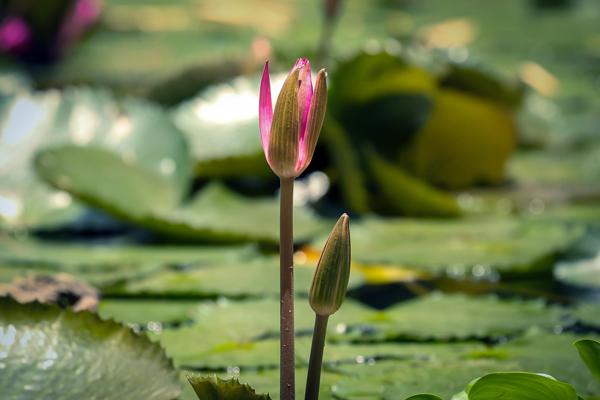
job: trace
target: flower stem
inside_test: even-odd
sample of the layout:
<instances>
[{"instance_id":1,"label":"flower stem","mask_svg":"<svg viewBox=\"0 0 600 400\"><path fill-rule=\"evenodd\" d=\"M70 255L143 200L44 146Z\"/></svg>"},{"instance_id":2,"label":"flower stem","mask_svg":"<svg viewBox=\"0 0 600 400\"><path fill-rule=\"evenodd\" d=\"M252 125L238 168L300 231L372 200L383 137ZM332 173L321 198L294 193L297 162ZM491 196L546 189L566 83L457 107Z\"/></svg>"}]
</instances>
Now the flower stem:
<instances>
[{"instance_id":1,"label":"flower stem","mask_svg":"<svg viewBox=\"0 0 600 400\"><path fill-rule=\"evenodd\" d=\"M324 349L327 326L329 316L316 314L315 323L310 356L305 396L305 400L318 400L322 362Z\"/></svg>"},{"instance_id":2,"label":"flower stem","mask_svg":"<svg viewBox=\"0 0 600 400\"><path fill-rule=\"evenodd\" d=\"M293 282L293 198L294 178L280 178L280 185L281 194L280 201L280 318L280 399L285 400L295 400L295 382L294 333L294 305Z\"/></svg>"}]
</instances>

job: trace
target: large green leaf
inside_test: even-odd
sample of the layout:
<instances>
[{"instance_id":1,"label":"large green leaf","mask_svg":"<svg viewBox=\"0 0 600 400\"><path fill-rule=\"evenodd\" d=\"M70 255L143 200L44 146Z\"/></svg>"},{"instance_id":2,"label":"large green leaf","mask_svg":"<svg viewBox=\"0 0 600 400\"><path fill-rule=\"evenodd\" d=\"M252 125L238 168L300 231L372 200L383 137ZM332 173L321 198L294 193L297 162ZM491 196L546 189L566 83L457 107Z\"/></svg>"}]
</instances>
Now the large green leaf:
<instances>
[{"instance_id":1,"label":"large green leaf","mask_svg":"<svg viewBox=\"0 0 600 400\"><path fill-rule=\"evenodd\" d=\"M1 103L3 154L0 174L6 193L2 194L10 207L2 207L8 214L4 216L4 224L10 227L47 227L70 221L77 214L72 198L62 188L69 189L72 182L68 174L55 177L57 190L53 190L37 180L30 167L35 153L43 149L66 146L66 160L56 159L55 154L58 150L48 150L47 156L37 159L39 169L52 168L53 164L71 161L80 164L81 170L75 169L72 173L85 175L87 184L106 185L117 190L119 184L125 185L130 174L134 185L139 185L140 175L153 182L161 189L149 197L159 196L156 200L177 203L180 197L186 192L191 170L187 149L183 136L173 125L170 118L162 110L143 101L130 99L118 102L108 92L77 87L60 92L20 93L4 97ZM119 170L119 179L109 183L101 181L94 170L98 165L94 158L109 159L125 168ZM123 202L127 200L127 192L123 192L124 198L116 197ZM149 202L143 201L140 208ZM140 196L136 201L143 200Z\"/></svg>"},{"instance_id":2,"label":"large green leaf","mask_svg":"<svg viewBox=\"0 0 600 400\"><path fill-rule=\"evenodd\" d=\"M218 183L214 183L204 189L187 204L178 205L178 197L168 181L158 179L154 174L142 169L129 167L129 163L116 155L94 148L70 147L53 148L42 152L37 159L38 170L43 177L55 186L68 191L77 197L118 217L161 233L196 240L230 242L234 241L255 240L274 243L278 241L278 201L274 199L246 199L230 191ZM298 208L296 214L296 238L303 240L320 228L313 214L309 210Z\"/></svg>"},{"instance_id":3,"label":"large green leaf","mask_svg":"<svg viewBox=\"0 0 600 400\"><path fill-rule=\"evenodd\" d=\"M0 300L0 348L2 371L0 378L3 399L18 400L49 398L60 400L91 398L120 400L137 398L170 400L178 396L180 389L177 373L158 345L150 342L147 338L134 334L131 330L113 322L101 320L93 314L86 312L76 313L38 304L21 305L5 298Z\"/></svg>"},{"instance_id":4,"label":"large green leaf","mask_svg":"<svg viewBox=\"0 0 600 400\"><path fill-rule=\"evenodd\" d=\"M354 224L352 228L353 260L361 263L372 264L384 264L422 269L432 274L447 274L451 276L485 278L497 272L504 273L531 273L549 267L557 254L569 247L582 232L580 226L567 226L558 222L522 220L503 216L504 217L473 217L455 221L437 220L393 219L370 218ZM316 242L322 243L324 238Z\"/></svg>"},{"instance_id":5,"label":"large green leaf","mask_svg":"<svg viewBox=\"0 0 600 400\"><path fill-rule=\"evenodd\" d=\"M592 374L599 383L600 381L600 343L596 340L586 339L582 339L575 342L575 346L579 352L580 356L585 363Z\"/></svg>"},{"instance_id":6,"label":"large green leaf","mask_svg":"<svg viewBox=\"0 0 600 400\"><path fill-rule=\"evenodd\" d=\"M577 400L578 397L573 387L566 383L558 381L550 377L530 373L518 372L505 372L503 373L494 373L486 375L478 379L467 391L469 400L497 400L501 399L506 400Z\"/></svg>"}]
</instances>

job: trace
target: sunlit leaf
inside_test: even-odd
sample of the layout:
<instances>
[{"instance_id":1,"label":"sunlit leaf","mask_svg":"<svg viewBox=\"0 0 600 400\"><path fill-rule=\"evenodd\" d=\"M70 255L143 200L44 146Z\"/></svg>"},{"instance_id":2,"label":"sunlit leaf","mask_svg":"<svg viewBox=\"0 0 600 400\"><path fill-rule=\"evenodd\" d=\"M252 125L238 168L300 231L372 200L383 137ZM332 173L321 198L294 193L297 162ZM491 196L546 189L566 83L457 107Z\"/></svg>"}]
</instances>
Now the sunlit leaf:
<instances>
[{"instance_id":1,"label":"sunlit leaf","mask_svg":"<svg viewBox=\"0 0 600 400\"><path fill-rule=\"evenodd\" d=\"M24 400L34 398L50 398L60 400L91 398L114 399L136 398L170 400L178 396L180 389L177 373L158 345L114 322L103 321L93 314L86 312L75 313L61 310L56 307L37 304L21 305L5 298L0 300L0 351L2 355L2 372L0 379L3 397L12 400Z\"/></svg>"}]
</instances>

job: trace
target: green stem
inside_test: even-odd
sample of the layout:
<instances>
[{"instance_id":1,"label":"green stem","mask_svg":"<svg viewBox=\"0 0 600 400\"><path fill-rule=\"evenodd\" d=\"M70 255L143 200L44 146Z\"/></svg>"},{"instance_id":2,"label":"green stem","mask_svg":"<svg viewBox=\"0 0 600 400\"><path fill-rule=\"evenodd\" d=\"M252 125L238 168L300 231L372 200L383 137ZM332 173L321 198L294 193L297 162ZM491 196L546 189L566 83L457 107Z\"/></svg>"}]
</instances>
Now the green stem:
<instances>
[{"instance_id":1,"label":"green stem","mask_svg":"<svg viewBox=\"0 0 600 400\"><path fill-rule=\"evenodd\" d=\"M307 380L305 400L318 400L322 364L325 341L328 320L329 316L325 316L316 314L315 319L315 323L310 356Z\"/></svg>"},{"instance_id":2,"label":"green stem","mask_svg":"<svg viewBox=\"0 0 600 400\"><path fill-rule=\"evenodd\" d=\"M293 282L293 198L294 178L280 178L280 185L281 194L280 201L280 314L280 396L282 400L295 400L295 383L294 334L294 305Z\"/></svg>"}]
</instances>

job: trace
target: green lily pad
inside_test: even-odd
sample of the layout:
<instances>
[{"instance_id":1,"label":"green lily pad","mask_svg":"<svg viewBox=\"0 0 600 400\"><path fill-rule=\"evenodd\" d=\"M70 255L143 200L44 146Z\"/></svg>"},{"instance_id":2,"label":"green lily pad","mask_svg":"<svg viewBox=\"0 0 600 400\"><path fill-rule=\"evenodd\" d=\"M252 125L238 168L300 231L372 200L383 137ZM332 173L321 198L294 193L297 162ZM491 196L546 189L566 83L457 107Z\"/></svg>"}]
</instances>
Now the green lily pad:
<instances>
[{"instance_id":1,"label":"green lily pad","mask_svg":"<svg viewBox=\"0 0 600 400\"><path fill-rule=\"evenodd\" d=\"M434 295L403 304L382 312L373 310L347 299L339 311L330 318L328 338L333 341L348 340L372 342L396 339L442 340L499 338L520 333L535 325L542 329L551 329L560 325L560 310L555 307L546 307L542 302L502 301L492 297L469 297L462 295ZM278 317L279 303L275 298L256 301L228 302L202 305L198 307L193 325L174 330L166 328L158 337L178 365L199 368L225 368L232 365L242 366L277 365L277 344L263 340L278 335L279 324ZM299 335L311 331L314 323L314 314L306 302L298 300L295 309L295 329ZM394 354L389 348L384 354ZM351 358L360 355L349 352ZM303 354L299 352L300 360L305 360Z\"/></svg>"},{"instance_id":2,"label":"green lily pad","mask_svg":"<svg viewBox=\"0 0 600 400\"><path fill-rule=\"evenodd\" d=\"M20 93L4 98L1 104L3 127L3 161L0 173L4 188L3 193L7 207L2 208L5 212L3 224L9 227L53 227L69 221L77 215L76 210L71 208L77 203L60 186L70 187L69 175L57 177L56 191L39 181L31 168L32 160L37 152L50 147L65 146L69 149L75 146L96 150L89 153L96 158L116 158L128 168L120 169L120 180L116 180L111 184L118 185L121 180L127 181L127 173L132 169L134 182L140 175L151 176L166 193L158 191L151 196L161 196L157 200L175 202L187 191L190 175L190 163L184 138L173 125L168 115L158 108L142 101L130 99L118 102L108 92L77 87L60 92ZM84 164L81 173L89 172L87 162L95 163L93 159L77 161ZM58 160L49 155L41 160L50 166ZM100 183L99 179L89 179L92 174L86 176L88 182ZM68 152L71 157L75 150Z\"/></svg>"},{"instance_id":3,"label":"green lily pad","mask_svg":"<svg viewBox=\"0 0 600 400\"><path fill-rule=\"evenodd\" d=\"M354 224L352 228L353 260L364 264L383 264L420 269L435 275L444 274L459 277L472 276L484 278L498 272L507 274L532 273L548 267L557 254L566 249L581 235L582 229L578 226L566 226L561 223L546 221L530 221L505 217L472 217L455 221L439 220L392 219L369 218ZM322 243L324 238L315 243Z\"/></svg>"},{"instance_id":4,"label":"green lily pad","mask_svg":"<svg viewBox=\"0 0 600 400\"><path fill-rule=\"evenodd\" d=\"M43 241L2 239L0 243L0 281L10 281L15 277L30 274L44 275L60 273L68 273L94 285L105 288L130 279L138 279L169 266L196 265L208 265L221 262L223 263L255 257L256 253L253 248L244 246L211 247L132 245L125 244L117 245L90 245L62 243Z\"/></svg>"},{"instance_id":5,"label":"green lily pad","mask_svg":"<svg viewBox=\"0 0 600 400\"><path fill-rule=\"evenodd\" d=\"M50 398L60 400L91 398L114 399L135 398L171 400L179 395L180 389L177 373L158 345L150 342L147 338L134 334L131 330L111 321L102 321L96 315L86 312L76 313L38 304L21 305L5 298L0 300L0 348L2 371L0 378L3 398L14 400L37 398Z\"/></svg>"},{"instance_id":6,"label":"green lily pad","mask_svg":"<svg viewBox=\"0 0 600 400\"><path fill-rule=\"evenodd\" d=\"M97 312L104 319L112 319L124 323L130 324L177 323L192 319L199 304L198 301L181 301L165 300L143 299L129 299L125 300L109 299L104 299L99 302Z\"/></svg>"},{"instance_id":7,"label":"green lily pad","mask_svg":"<svg viewBox=\"0 0 600 400\"><path fill-rule=\"evenodd\" d=\"M187 204L178 205L178 196L170 183L141 168L134 168L118 156L99 149L67 146L43 151L37 158L38 171L50 183L73 194L77 197L120 218L163 234L195 240L229 242L252 240L273 243L277 242L279 235L277 199L246 199L234 193L218 183L214 183L205 188ZM307 208L296 210L296 238L300 240L307 238L320 228L315 216Z\"/></svg>"},{"instance_id":8,"label":"green lily pad","mask_svg":"<svg viewBox=\"0 0 600 400\"><path fill-rule=\"evenodd\" d=\"M259 395L247 384L241 384L238 380L234 378L226 380L221 379L215 376L210 377L190 376L189 381L200 400L270 400L269 395Z\"/></svg>"},{"instance_id":9,"label":"green lily pad","mask_svg":"<svg viewBox=\"0 0 600 400\"><path fill-rule=\"evenodd\" d=\"M336 370L345 375L336 382L333 391L336 398L347 399L396 399L423 392L433 393L444 398L450 398L464 388L471 381L483 375L494 372L525 371L550 375L562 381L571 383L582 396L598 396L600 392L600 385L594 382L588 374L582 374L583 364L572 345L573 341L580 337L567 334L560 335L548 334L532 334L507 343L482 350L464 348L452 357L434 357L424 357L420 359L395 360L361 364L339 366ZM443 348L452 348L456 344L448 344Z\"/></svg>"},{"instance_id":10,"label":"green lily pad","mask_svg":"<svg viewBox=\"0 0 600 400\"><path fill-rule=\"evenodd\" d=\"M542 301L499 300L496 296L469 296L461 294L447 294L436 293L402 303L380 312L374 312L362 322L370 329L360 329L355 332L349 331L348 335L358 340L395 340L400 339L425 340L429 339L440 340L480 338L499 338L522 332L533 326L548 330L561 325L561 310L553 306L548 306Z\"/></svg>"},{"instance_id":11,"label":"green lily pad","mask_svg":"<svg viewBox=\"0 0 600 400\"><path fill-rule=\"evenodd\" d=\"M562 263L558 265L554 272L555 277L560 281L572 286L596 290L600 289L600 256L596 256L595 258L567 263Z\"/></svg>"},{"instance_id":12,"label":"green lily pad","mask_svg":"<svg viewBox=\"0 0 600 400\"><path fill-rule=\"evenodd\" d=\"M516 339L496 348L496 356L505 357L509 360L517 359L521 367L517 370L547 374L574 386L579 394L584 397L600 396L600 384L594 380L590 372L586 370L583 362L579 357L572 343L583 338L598 340L598 335L589 335L583 336L571 334L540 334L533 333Z\"/></svg>"},{"instance_id":13,"label":"green lily pad","mask_svg":"<svg viewBox=\"0 0 600 400\"><path fill-rule=\"evenodd\" d=\"M472 385L467 390L469 400L492 400L501 398L505 399L516 400L577 400L578 397L573 387L566 383L558 381L553 378L536 374L520 372L505 372L503 373L494 373L486 375L480 378Z\"/></svg>"},{"instance_id":14,"label":"green lily pad","mask_svg":"<svg viewBox=\"0 0 600 400\"><path fill-rule=\"evenodd\" d=\"M268 353L252 351L258 346L259 350L265 346L275 351L272 344L257 342L258 340L278 336L279 328L279 301L275 299L238 302L222 301L200 305L194 317L194 324L177 329L165 329L157 337L177 365L207 368L228 367L230 362L241 366L242 358L249 361L245 365L269 365L278 364L277 351ZM340 330L357 323L361 315L367 308L347 299L337 314L331 317L329 325L330 331ZM314 322L314 312L309 308L308 301L299 299L295 306L295 329L299 333L312 331ZM203 340L197 340L200 336Z\"/></svg>"},{"instance_id":15,"label":"green lily pad","mask_svg":"<svg viewBox=\"0 0 600 400\"><path fill-rule=\"evenodd\" d=\"M579 321L586 325L600 328L600 303L595 303L590 302L586 303L582 303L576 307L573 313L575 318Z\"/></svg>"},{"instance_id":16,"label":"green lily pad","mask_svg":"<svg viewBox=\"0 0 600 400\"><path fill-rule=\"evenodd\" d=\"M223 296L231 298L256 297L277 297L279 293L279 263L273 257L240 260L232 263L215 263L197 268L189 268L183 271L167 270L151 275L143 279L127 282L111 291L112 295L176 297L210 297ZM295 289L297 294L307 294L314 274L314 268L310 266L296 266L295 271ZM349 288L360 286L364 281L361 275L354 273L350 278Z\"/></svg>"}]
</instances>

